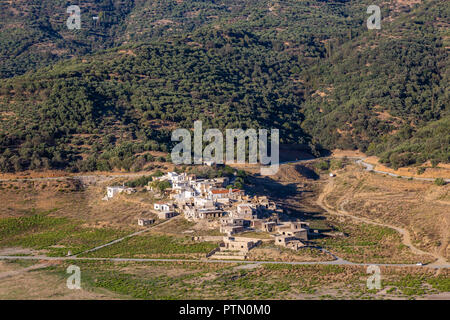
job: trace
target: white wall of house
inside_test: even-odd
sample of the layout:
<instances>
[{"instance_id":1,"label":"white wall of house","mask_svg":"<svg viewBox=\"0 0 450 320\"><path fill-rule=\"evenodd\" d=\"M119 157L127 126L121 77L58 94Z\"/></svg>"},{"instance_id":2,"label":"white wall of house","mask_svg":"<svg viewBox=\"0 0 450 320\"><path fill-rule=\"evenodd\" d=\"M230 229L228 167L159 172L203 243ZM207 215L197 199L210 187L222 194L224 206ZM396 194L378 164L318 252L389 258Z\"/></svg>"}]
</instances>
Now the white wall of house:
<instances>
[{"instance_id":1,"label":"white wall of house","mask_svg":"<svg viewBox=\"0 0 450 320\"><path fill-rule=\"evenodd\" d=\"M112 198L117 194L123 192L125 189L125 187L121 187L120 186L116 187L107 187L107 194L108 198Z\"/></svg>"},{"instance_id":2,"label":"white wall of house","mask_svg":"<svg viewBox=\"0 0 450 320\"><path fill-rule=\"evenodd\" d=\"M203 208L214 208L214 202L211 200L199 197L195 197L194 200L194 204L196 207Z\"/></svg>"},{"instance_id":3,"label":"white wall of house","mask_svg":"<svg viewBox=\"0 0 450 320\"><path fill-rule=\"evenodd\" d=\"M169 211L173 209L173 206L171 204L167 203L155 203L154 205L154 209L160 211Z\"/></svg>"}]
</instances>

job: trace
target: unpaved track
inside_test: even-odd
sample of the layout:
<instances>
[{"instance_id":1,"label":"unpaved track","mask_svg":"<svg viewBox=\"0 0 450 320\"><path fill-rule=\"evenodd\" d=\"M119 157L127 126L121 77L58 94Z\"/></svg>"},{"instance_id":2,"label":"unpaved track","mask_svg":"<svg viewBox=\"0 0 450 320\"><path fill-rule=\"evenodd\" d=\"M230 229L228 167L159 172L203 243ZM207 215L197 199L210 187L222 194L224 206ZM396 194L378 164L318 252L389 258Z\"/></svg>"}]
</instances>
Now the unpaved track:
<instances>
[{"instance_id":1,"label":"unpaved track","mask_svg":"<svg viewBox=\"0 0 450 320\"><path fill-rule=\"evenodd\" d=\"M285 262L281 261L262 261L240 260L219 260L197 259L177 259L161 258L157 259L147 258L149 259L141 258L96 258L74 257L58 257L36 256L0 256L0 260L31 260L54 261L98 261L121 262L184 262L207 263L238 264L273 264L296 265L339 265L362 266L368 266L373 265L391 267L418 267L414 264L391 264L369 263L354 263L340 259L332 261ZM428 265L422 266L419 268L443 269L450 268L450 264L445 265Z\"/></svg>"},{"instance_id":2,"label":"unpaved track","mask_svg":"<svg viewBox=\"0 0 450 320\"><path fill-rule=\"evenodd\" d=\"M0 182L19 181L48 181L57 180L70 179L89 180L93 181L100 180L107 180L117 178L135 178L152 174L151 172L149 173L138 173L134 174L132 173L128 174L114 175L84 175L68 176L70 175L65 176L51 177L28 178L18 178L0 179Z\"/></svg>"},{"instance_id":3,"label":"unpaved track","mask_svg":"<svg viewBox=\"0 0 450 320\"><path fill-rule=\"evenodd\" d=\"M435 178L425 178L415 177L403 176L396 174L388 172L378 170L374 170L374 165L364 162L365 159L357 158L356 163L359 164L363 165L367 171L372 171L376 173L385 174L394 177L400 177L405 178L422 181L430 181L432 182L436 180ZM450 179L444 177L444 181L448 183L450 182Z\"/></svg>"},{"instance_id":4,"label":"unpaved track","mask_svg":"<svg viewBox=\"0 0 450 320\"><path fill-rule=\"evenodd\" d=\"M339 208L335 209L327 203L326 198L333 190L334 183L334 179L330 179L326 186L324 187L323 191L319 196L317 200L317 204L329 213L335 215L345 217L349 217L357 221L363 222L369 224L390 228L395 230L402 235L402 243L411 249L412 252L416 254L429 255L433 256L437 260L429 265L432 266L448 266L447 260L442 256L438 254L430 252L426 252L414 246L412 243L410 234L407 230L400 227L378 222L365 218L352 215L352 214L344 209L344 206L346 203L345 199L340 205Z\"/></svg>"},{"instance_id":5,"label":"unpaved track","mask_svg":"<svg viewBox=\"0 0 450 320\"><path fill-rule=\"evenodd\" d=\"M51 177L27 178L16 178L0 179L0 182L19 181L47 181L52 180L71 179L75 179L91 181L102 180L108 180L116 178L135 178L152 174L152 172L146 172L142 173L133 173L123 174L113 175L115 174L107 175L103 174L93 175L83 175ZM364 166L366 170L371 171L382 174L386 174L395 177L411 178L406 176L401 176L393 173L376 170L374 170L374 166L370 164L363 161L367 158L353 157L347 157L348 159L352 159L357 163ZM306 163L313 162L320 159L331 159L334 157L326 157L312 158L299 160L280 162L279 165L289 164L293 164ZM435 181L435 178L429 178L411 177L415 180L428 181ZM444 181L450 183L450 178L444 178Z\"/></svg>"},{"instance_id":6,"label":"unpaved track","mask_svg":"<svg viewBox=\"0 0 450 320\"><path fill-rule=\"evenodd\" d=\"M93 248L67 257L67 259L78 259L77 256L85 253L89 253L95 251L120 242L124 240L141 234L149 231L154 228L166 224L172 220L166 220L166 221L150 227L144 230L139 231L120 238L99 246ZM4 278L15 276L29 271L45 268L52 264L48 263L42 263L33 265L29 267L15 271L11 271L0 273L0 280ZM49 257L41 256L37 256L38 260L62 261L60 259L46 259ZM16 257L20 260L20 256ZM0 260L4 260L1 256ZM177 216L172 219L178 218ZM35 259L30 259L33 260Z\"/></svg>"}]
</instances>

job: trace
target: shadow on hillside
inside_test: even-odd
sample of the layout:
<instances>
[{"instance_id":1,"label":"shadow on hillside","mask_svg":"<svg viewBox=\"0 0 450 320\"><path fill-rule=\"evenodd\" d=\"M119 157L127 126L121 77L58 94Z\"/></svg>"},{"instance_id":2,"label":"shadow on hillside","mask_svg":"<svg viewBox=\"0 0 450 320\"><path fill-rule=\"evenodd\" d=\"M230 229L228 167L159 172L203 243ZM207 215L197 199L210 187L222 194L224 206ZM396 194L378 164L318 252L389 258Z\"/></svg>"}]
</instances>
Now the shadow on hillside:
<instances>
[{"instance_id":1,"label":"shadow on hillside","mask_svg":"<svg viewBox=\"0 0 450 320\"><path fill-rule=\"evenodd\" d=\"M319 208L307 205L303 205L302 200L306 198L314 198L314 191L300 187L298 183L293 183L283 184L269 177L256 175L250 178L251 186L246 186L246 191L249 195L256 196L267 196L278 204L284 209L285 213L282 217L285 220L294 220L313 221L311 220L322 221L326 220Z\"/></svg>"},{"instance_id":2,"label":"shadow on hillside","mask_svg":"<svg viewBox=\"0 0 450 320\"><path fill-rule=\"evenodd\" d=\"M292 197L298 194L297 186L295 183L283 184L270 178L270 177L257 175L250 178L251 187L246 188L247 193L254 196L267 196L272 199L276 201Z\"/></svg>"},{"instance_id":3,"label":"shadow on hillside","mask_svg":"<svg viewBox=\"0 0 450 320\"><path fill-rule=\"evenodd\" d=\"M308 178L306 179L318 180L320 177L314 170L307 167L303 165L295 165L295 170L303 177Z\"/></svg>"}]
</instances>

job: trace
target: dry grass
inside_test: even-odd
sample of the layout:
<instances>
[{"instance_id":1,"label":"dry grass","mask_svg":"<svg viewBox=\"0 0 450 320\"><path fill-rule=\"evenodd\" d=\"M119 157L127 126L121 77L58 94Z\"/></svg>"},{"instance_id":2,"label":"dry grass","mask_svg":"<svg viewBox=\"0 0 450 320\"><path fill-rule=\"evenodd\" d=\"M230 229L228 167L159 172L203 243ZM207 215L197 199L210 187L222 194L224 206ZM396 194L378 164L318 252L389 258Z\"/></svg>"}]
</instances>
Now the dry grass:
<instances>
[{"instance_id":1,"label":"dry grass","mask_svg":"<svg viewBox=\"0 0 450 320\"><path fill-rule=\"evenodd\" d=\"M249 269L236 269L237 264L225 265L217 263L183 263L177 262L131 263L85 262L79 262L82 273L82 285L91 292L98 292L98 290L109 290L121 296L143 299L309 299L425 299L438 297L448 299L448 269L437 273L433 270L412 268L391 268L381 267L381 290L369 290L366 285L369 275L364 267L346 266L308 266L266 265ZM32 271L37 276L58 276L64 284L67 275L63 272L71 261L47 270ZM27 291L22 292L25 298L30 295ZM29 287L28 291L32 293L35 287ZM51 282L51 287L56 284Z\"/></svg>"},{"instance_id":2,"label":"dry grass","mask_svg":"<svg viewBox=\"0 0 450 320\"><path fill-rule=\"evenodd\" d=\"M351 166L338 174L334 182L334 187L327 197L327 202L335 208L343 208L354 215L368 218L374 221L385 223L405 228L410 232L414 244L426 251L430 251L448 258L450 257L449 245L450 215L450 200L449 196L450 186L437 186L429 182L414 181L390 177L378 174L365 172L356 166Z\"/></svg>"},{"instance_id":3,"label":"dry grass","mask_svg":"<svg viewBox=\"0 0 450 320\"><path fill-rule=\"evenodd\" d=\"M432 167L430 162L424 164L419 167L413 167L399 168L398 171L380 164L377 157L371 156L373 157L368 157L365 162L375 165L374 170L392 173L406 177L431 178L450 178L450 167L446 164L438 164L436 167ZM417 170L422 167L423 173L419 174Z\"/></svg>"},{"instance_id":4,"label":"dry grass","mask_svg":"<svg viewBox=\"0 0 450 320\"><path fill-rule=\"evenodd\" d=\"M19 273L15 275L1 279L0 284L0 299L22 300L35 299L75 300L112 299L127 298L123 296L103 289L85 288L82 281L81 286L81 290L71 290L66 287L66 279L60 277L43 271L38 270ZM26 268L16 264L0 261L0 275L7 272L20 270Z\"/></svg>"},{"instance_id":5,"label":"dry grass","mask_svg":"<svg viewBox=\"0 0 450 320\"><path fill-rule=\"evenodd\" d=\"M278 246L276 246L272 243L273 244L265 244L259 247L253 249L249 252L248 257L249 260L274 261L294 262L297 261L329 261L334 259L329 255L320 251L320 250L312 248L301 248L300 250L296 251Z\"/></svg>"},{"instance_id":6,"label":"dry grass","mask_svg":"<svg viewBox=\"0 0 450 320\"><path fill-rule=\"evenodd\" d=\"M75 180L60 179L60 181L54 180L50 181L4 182L0 184L0 201L2 205L0 209L0 217L15 217L27 214L33 210L39 212L57 209L52 215L60 217L66 217L83 221L85 226L99 228L103 227L126 228L137 229L137 217L143 214L148 216L152 207L149 197L148 193L139 193L131 195L120 195L109 201L100 200L105 194L106 183L84 186Z\"/></svg>"}]
</instances>

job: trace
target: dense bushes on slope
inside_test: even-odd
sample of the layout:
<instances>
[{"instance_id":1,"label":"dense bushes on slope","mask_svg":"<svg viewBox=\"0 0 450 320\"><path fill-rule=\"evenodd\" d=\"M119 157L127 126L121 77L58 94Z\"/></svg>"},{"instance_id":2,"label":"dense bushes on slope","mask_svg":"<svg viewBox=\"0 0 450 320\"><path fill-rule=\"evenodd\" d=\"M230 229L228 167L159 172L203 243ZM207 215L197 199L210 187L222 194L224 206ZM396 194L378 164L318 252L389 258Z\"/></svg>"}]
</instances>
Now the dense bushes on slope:
<instances>
[{"instance_id":1,"label":"dense bushes on slope","mask_svg":"<svg viewBox=\"0 0 450 320\"><path fill-rule=\"evenodd\" d=\"M381 31L367 31L364 25L368 1L351 1L335 2L291 0L280 2L250 0L246 1L224 0L214 2L196 1L128 1L126 6L119 1L101 0L82 6L85 13L100 15L99 26L88 23L82 31L70 32L64 28L66 2L45 1L14 2L13 9L2 11L0 26L1 77L12 77L0 81L0 171L18 171L26 169L55 168L86 171L119 168L135 170L156 159L149 151L170 151L170 131L177 127L191 128L193 121L201 119L205 127L280 128L282 142L308 145L317 156L323 148L357 149L381 156L383 162L396 167L431 160L448 162L449 154L448 145L449 67L445 38L448 27L448 8L439 1L427 1L409 8L398 10L396 2L383 4L383 27ZM22 75L17 75L61 59L65 61Z\"/></svg>"}]
</instances>

